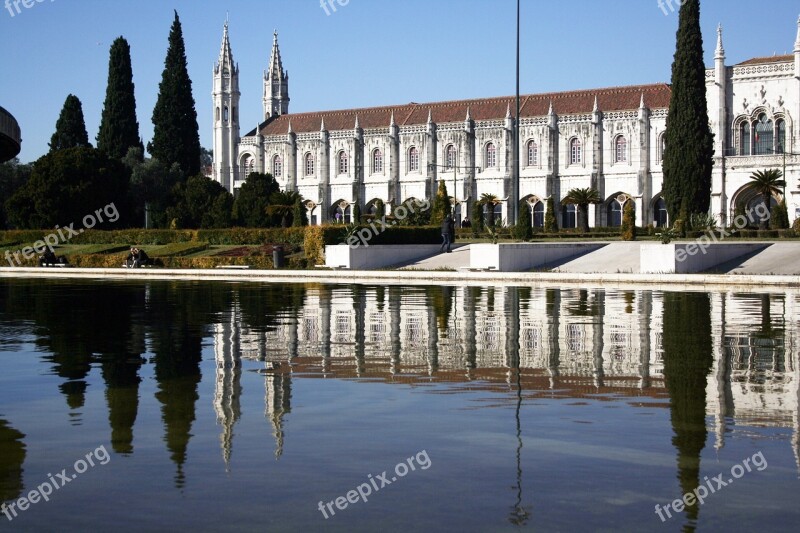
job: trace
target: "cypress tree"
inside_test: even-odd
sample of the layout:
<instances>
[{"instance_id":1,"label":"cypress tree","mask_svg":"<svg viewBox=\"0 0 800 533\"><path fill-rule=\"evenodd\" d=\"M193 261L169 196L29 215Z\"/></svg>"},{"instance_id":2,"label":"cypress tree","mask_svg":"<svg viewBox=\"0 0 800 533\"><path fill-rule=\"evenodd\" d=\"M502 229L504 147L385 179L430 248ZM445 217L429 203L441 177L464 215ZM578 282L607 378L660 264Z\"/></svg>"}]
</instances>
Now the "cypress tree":
<instances>
[{"instance_id":1,"label":"cypress tree","mask_svg":"<svg viewBox=\"0 0 800 533\"><path fill-rule=\"evenodd\" d=\"M143 147L139 135L139 126L136 116L136 106L129 44L123 37L119 37L113 43L110 50L108 81L106 94L97 141L97 148L104 152L110 157L116 159L122 159L128 154L128 150L133 147Z\"/></svg>"},{"instance_id":2,"label":"cypress tree","mask_svg":"<svg viewBox=\"0 0 800 533\"><path fill-rule=\"evenodd\" d=\"M703 52L703 42L700 27L700 9L699 0L684 0L680 9L676 49L672 70L672 92L667 120L663 166L663 191L670 220L675 221L679 218L685 218L692 214L707 213L710 207L711 177L714 150L713 137L708 124L708 119Z\"/></svg>"},{"instance_id":3,"label":"cypress tree","mask_svg":"<svg viewBox=\"0 0 800 533\"><path fill-rule=\"evenodd\" d=\"M432 207L430 225L441 225L447 215L451 212L449 198L447 188L444 180L440 180L438 186L437 193Z\"/></svg>"},{"instance_id":4,"label":"cypress tree","mask_svg":"<svg viewBox=\"0 0 800 533\"><path fill-rule=\"evenodd\" d=\"M51 153L61 150L77 147L87 147L91 146L88 139L81 102L76 96L69 94L66 99L58 120L56 124L56 131L52 136L49 144Z\"/></svg>"},{"instance_id":5,"label":"cypress tree","mask_svg":"<svg viewBox=\"0 0 800 533\"><path fill-rule=\"evenodd\" d=\"M168 167L178 163L184 176L192 176L200 173L200 160L201 154L195 103L192 93L192 85L188 70L181 24L176 11L169 38L169 44L157 102L153 112L154 132L152 142L148 144L148 151Z\"/></svg>"},{"instance_id":6,"label":"cypress tree","mask_svg":"<svg viewBox=\"0 0 800 533\"><path fill-rule=\"evenodd\" d=\"M519 215L517 223L514 230L515 237L520 240L530 240L533 235L531 212L530 206L526 200L521 200L519 203Z\"/></svg>"},{"instance_id":7,"label":"cypress tree","mask_svg":"<svg viewBox=\"0 0 800 533\"><path fill-rule=\"evenodd\" d=\"M544 233L556 233L559 229L556 217L555 210L555 204L552 196L547 199L546 208L546 212L544 222Z\"/></svg>"}]
</instances>

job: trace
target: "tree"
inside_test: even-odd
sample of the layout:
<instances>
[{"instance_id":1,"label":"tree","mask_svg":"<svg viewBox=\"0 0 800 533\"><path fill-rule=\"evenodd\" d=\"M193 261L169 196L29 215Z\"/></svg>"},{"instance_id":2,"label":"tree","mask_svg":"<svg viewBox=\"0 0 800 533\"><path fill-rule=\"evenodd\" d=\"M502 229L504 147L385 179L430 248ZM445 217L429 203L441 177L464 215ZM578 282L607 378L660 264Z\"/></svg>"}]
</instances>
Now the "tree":
<instances>
[{"instance_id":1,"label":"tree","mask_svg":"<svg viewBox=\"0 0 800 533\"><path fill-rule=\"evenodd\" d=\"M576 205L577 209L578 227L585 233L589 233L588 214L588 208L589 204L596 204L602 202L598 190L591 188L574 188L569 191L567 195L562 201L562 205Z\"/></svg>"},{"instance_id":2,"label":"tree","mask_svg":"<svg viewBox=\"0 0 800 533\"><path fill-rule=\"evenodd\" d=\"M23 186L28 180L32 171L32 166L27 164L23 165L19 163L19 159L16 158L10 161L0 164L0 229L8 228L7 211L5 207L7 200L13 196L15 192Z\"/></svg>"},{"instance_id":3,"label":"tree","mask_svg":"<svg viewBox=\"0 0 800 533\"><path fill-rule=\"evenodd\" d=\"M187 179L185 183L178 183L173 190L174 205L166 209L167 217L176 228L199 228L206 229L230 227L233 198L229 192L217 182L202 175L195 175Z\"/></svg>"},{"instance_id":4,"label":"tree","mask_svg":"<svg viewBox=\"0 0 800 533\"><path fill-rule=\"evenodd\" d=\"M784 200L782 200L771 210L770 227L772 229L789 229L789 224L788 211Z\"/></svg>"},{"instance_id":5,"label":"tree","mask_svg":"<svg viewBox=\"0 0 800 533\"><path fill-rule=\"evenodd\" d=\"M546 211L544 221L544 233L556 233L559 229L555 213L555 208L554 199L551 195L551 197L547 199L546 207Z\"/></svg>"},{"instance_id":6,"label":"tree","mask_svg":"<svg viewBox=\"0 0 800 533\"><path fill-rule=\"evenodd\" d=\"M430 224L433 225L440 226L451 210L447 188L444 180L440 180L438 186L437 193L432 206Z\"/></svg>"},{"instance_id":7,"label":"tree","mask_svg":"<svg viewBox=\"0 0 800 533\"><path fill-rule=\"evenodd\" d=\"M296 201L293 207L292 222L292 227L302 227L308 225L308 218L306 213L306 209L304 205L301 201Z\"/></svg>"},{"instance_id":8,"label":"tree","mask_svg":"<svg viewBox=\"0 0 800 533\"><path fill-rule=\"evenodd\" d=\"M526 200L521 200L519 203L519 218L514 229L515 235L516 238L522 240L528 240L532 238L533 234L531 214L531 208Z\"/></svg>"},{"instance_id":9,"label":"tree","mask_svg":"<svg viewBox=\"0 0 800 533\"><path fill-rule=\"evenodd\" d=\"M50 148L50 153L61 150L77 147L87 147L91 146L88 140L88 135L86 130L84 116L81 102L76 96L69 94L66 99L59 117L56 124L56 131L52 136L49 144Z\"/></svg>"},{"instance_id":10,"label":"tree","mask_svg":"<svg viewBox=\"0 0 800 533\"><path fill-rule=\"evenodd\" d=\"M632 201L627 201L623 210L623 216L620 230L622 240L629 241L636 241L635 209Z\"/></svg>"},{"instance_id":11,"label":"tree","mask_svg":"<svg viewBox=\"0 0 800 533\"><path fill-rule=\"evenodd\" d=\"M385 203L379 199L374 202L375 211L374 214L376 219L380 220L384 218L386 213L385 212Z\"/></svg>"},{"instance_id":12,"label":"tree","mask_svg":"<svg viewBox=\"0 0 800 533\"><path fill-rule=\"evenodd\" d=\"M169 38L169 44L157 102L152 117L154 132L152 142L148 144L148 151L169 168L176 162L185 176L194 176L200 172L201 155L195 102L192 93L192 84L188 70L181 24L176 11Z\"/></svg>"},{"instance_id":13,"label":"tree","mask_svg":"<svg viewBox=\"0 0 800 533\"><path fill-rule=\"evenodd\" d=\"M770 209L773 196L780 196L786 183L783 179L783 174L781 170L775 169L768 169L754 172L750 177L752 181L745 186L753 192L762 196L762 200L766 209ZM759 223L759 229L767 229L769 224L769 217L763 216Z\"/></svg>"},{"instance_id":14,"label":"tree","mask_svg":"<svg viewBox=\"0 0 800 533\"><path fill-rule=\"evenodd\" d=\"M361 221L361 210L359 200L357 197L354 200L352 208L352 218L355 224L359 224Z\"/></svg>"},{"instance_id":15,"label":"tree","mask_svg":"<svg viewBox=\"0 0 800 533\"><path fill-rule=\"evenodd\" d=\"M486 206L486 225L491 228L494 228L496 222L495 219L494 208L499 202L498 197L492 194L485 193L481 195L479 202L482 206Z\"/></svg>"},{"instance_id":16,"label":"tree","mask_svg":"<svg viewBox=\"0 0 800 533\"><path fill-rule=\"evenodd\" d=\"M129 170L120 162L109 158L103 153L91 147L75 147L47 154L35 162L29 180L7 202L9 221L17 228L54 228L57 224L64 228L73 223L76 230L82 226L84 218L113 203L120 216L117 220L104 220L95 227L106 228L123 226L128 215L126 205Z\"/></svg>"},{"instance_id":17,"label":"tree","mask_svg":"<svg viewBox=\"0 0 800 533\"><path fill-rule=\"evenodd\" d=\"M121 159L128 155L129 149L135 147L143 148L139 133L139 126L136 115L136 105L129 43L122 37L118 37L111 46L110 53L108 79L106 94L97 141L97 148L103 151L115 159Z\"/></svg>"},{"instance_id":18,"label":"tree","mask_svg":"<svg viewBox=\"0 0 800 533\"><path fill-rule=\"evenodd\" d=\"M176 163L169 169L156 158L143 159L143 149L139 147L131 147L121 162L131 170L129 194L130 216L129 220L137 225L145 225L149 227L158 227L165 228L169 226L165 211L172 203L171 193L177 183L183 180L180 169Z\"/></svg>"},{"instance_id":19,"label":"tree","mask_svg":"<svg viewBox=\"0 0 800 533\"><path fill-rule=\"evenodd\" d=\"M234 223L244 227L270 227L272 218L267 214L270 196L281 189L271 174L253 172L247 178L245 182L241 187L233 205L233 215Z\"/></svg>"},{"instance_id":20,"label":"tree","mask_svg":"<svg viewBox=\"0 0 800 533\"><path fill-rule=\"evenodd\" d=\"M477 235L481 233L484 229L483 220L483 205L479 202L481 201L477 201L472 204L471 211L471 224L473 235Z\"/></svg>"},{"instance_id":21,"label":"tree","mask_svg":"<svg viewBox=\"0 0 800 533\"><path fill-rule=\"evenodd\" d=\"M700 11L699 0L683 0L680 10L676 49L672 67L671 96L666 126L663 166L663 191L670 220L687 219L692 214L709 212L710 204L712 167L714 150L707 109L705 69L703 54L703 42L700 27Z\"/></svg>"},{"instance_id":22,"label":"tree","mask_svg":"<svg viewBox=\"0 0 800 533\"><path fill-rule=\"evenodd\" d=\"M297 191L278 191L271 194L269 200L269 205L266 209L266 213L273 218L272 225L279 225L285 229L291 226L294 209L294 205L298 202L304 201L302 197Z\"/></svg>"}]
</instances>

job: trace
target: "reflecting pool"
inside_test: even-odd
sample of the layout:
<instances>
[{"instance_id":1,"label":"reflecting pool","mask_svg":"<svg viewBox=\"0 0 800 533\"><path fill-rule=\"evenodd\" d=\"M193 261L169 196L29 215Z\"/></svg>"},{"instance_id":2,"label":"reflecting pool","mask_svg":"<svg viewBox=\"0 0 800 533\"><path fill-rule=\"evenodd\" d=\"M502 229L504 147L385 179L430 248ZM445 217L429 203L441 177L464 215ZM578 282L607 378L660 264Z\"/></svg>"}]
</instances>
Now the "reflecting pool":
<instances>
[{"instance_id":1,"label":"reflecting pool","mask_svg":"<svg viewBox=\"0 0 800 533\"><path fill-rule=\"evenodd\" d=\"M280 285L212 282L129 282L4 279L0 281L0 491L2 531L514 531L796 531L800 525L800 387L800 292L746 293L491 286Z\"/></svg>"}]
</instances>

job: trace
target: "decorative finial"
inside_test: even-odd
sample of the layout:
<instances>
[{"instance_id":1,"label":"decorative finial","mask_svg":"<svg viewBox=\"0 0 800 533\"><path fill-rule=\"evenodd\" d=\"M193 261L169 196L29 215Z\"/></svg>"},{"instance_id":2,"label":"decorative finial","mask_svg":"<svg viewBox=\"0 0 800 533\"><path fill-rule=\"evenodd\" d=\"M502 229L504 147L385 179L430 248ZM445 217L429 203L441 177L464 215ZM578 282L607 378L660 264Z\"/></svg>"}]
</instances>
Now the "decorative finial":
<instances>
[{"instance_id":1,"label":"decorative finial","mask_svg":"<svg viewBox=\"0 0 800 533\"><path fill-rule=\"evenodd\" d=\"M321 124L320 131L322 132L326 131L324 119L324 115L321 119Z\"/></svg>"},{"instance_id":2,"label":"decorative finial","mask_svg":"<svg viewBox=\"0 0 800 533\"><path fill-rule=\"evenodd\" d=\"M640 109L645 109L645 103L644 96L644 92L641 93L640 105Z\"/></svg>"},{"instance_id":3,"label":"decorative finial","mask_svg":"<svg viewBox=\"0 0 800 533\"><path fill-rule=\"evenodd\" d=\"M288 134L290 134L290 135L294 133L293 130L292 123L291 119L289 119L288 124Z\"/></svg>"},{"instance_id":4,"label":"decorative finial","mask_svg":"<svg viewBox=\"0 0 800 533\"><path fill-rule=\"evenodd\" d=\"M795 46L795 52L800 52L800 17L799 15L797 25L798 23L798 29L796 41Z\"/></svg>"},{"instance_id":5,"label":"decorative finial","mask_svg":"<svg viewBox=\"0 0 800 533\"><path fill-rule=\"evenodd\" d=\"M430 124L433 122L432 119L432 108L429 107L429 115L428 113L427 123Z\"/></svg>"},{"instance_id":6,"label":"decorative finial","mask_svg":"<svg viewBox=\"0 0 800 533\"><path fill-rule=\"evenodd\" d=\"M510 104L511 103L507 104L507 108L506 117L504 118L508 119L512 118Z\"/></svg>"},{"instance_id":7,"label":"decorative finial","mask_svg":"<svg viewBox=\"0 0 800 533\"><path fill-rule=\"evenodd\" d=\"M393 109L391 113L390 126L392 127L396 126L396 125L394 113Z\"/></svg>"},{"instance_id":8,"label":"decorative finial","mask_svg":"<svg viewBox=\"0 0 800 533\"><path fill-rule=\"evenodd\" d=\"M358 114L356 114L355 119L355 123L354 128L355 130L359 130L360 128L360 126Z\"/></svg>"},{"instance_id":9,"label":"decorative finial","mask_svg":"<svg viewBox=\"0 0 800 533\"><path fill-rule=\"evenodd\" d=\"M465 120L467 121L471 121L472 119L471 112L471 108L468 104L466 116Z\"/></svg>"},{"instance_id":10,"label":"decorative finial","mask_svg":"<svg viewBox=\"0 0 800 533\"><path fill-rule=\"evenodd\" d=\"M599 107L597 95L596 94L594 98L593 109L593 113L597 113L599 111Z\"/></svg>"},{"instance_id":11,"label":"decorative finial","mask_svg":"<svg viewBox=\"0 0 800 533\"><path fill-rule=\"evenodd\" d=\"M725 53L723 45L723 29L720 23L717 30L717 45L715 55L715 59L725 59Z\"/></svg>"},{"instance_id":12,"label":"decorative finial","mask_svg":"<svg viewBox=\"0 0 800 533\"><path fill-rule=\"evenodd\" d=\"M549 106L548 115L554 115L554 108L552 100L550 100Z\"/></svg>"}]
</instances>

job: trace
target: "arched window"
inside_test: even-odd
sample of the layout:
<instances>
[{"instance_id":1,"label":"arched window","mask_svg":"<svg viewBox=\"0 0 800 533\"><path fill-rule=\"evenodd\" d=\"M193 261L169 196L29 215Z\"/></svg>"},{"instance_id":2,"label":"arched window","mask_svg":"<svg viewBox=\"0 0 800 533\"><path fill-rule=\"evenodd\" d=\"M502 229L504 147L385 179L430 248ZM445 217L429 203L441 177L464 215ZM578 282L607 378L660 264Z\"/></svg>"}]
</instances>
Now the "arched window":
<instances>
[{"instance_id":1,"label":"arched window","mask_svg":"<svg viewBox=\"0 0 800 533\"><path fill-rule=\"evenodd\" d=\"M784 153L786 150L786 127L785 120L781 119L776 121L777 138L776 149L776 153Z\"/></svg>"},{"instance_id":2,"label":"arched window","mask_svg":"<svg viewBox=\"0 0 800 533\"><path fill-rule=\"evenodd\" d=\"M447 170L451 170L455 168L456 151L455 147L451 144L446 147L445 152L445 165Z\"/></svg>"},{"instance_id":3,"label":"arched window","mask_svg":"<svg viewBox=\"0 0 800 533\"><path fill-rule=\"evenodd\" d=\"M408 154L408 168L409 172L419 172L419 153L416 147L410 147Z\"/></svg>"},{"instance_id":4,"label":"arched window","mask_svg":"<svg viewBox=\"0 0 800 533\"><path fill-rule=\"evenodd\" d=\"M622 163L627 162L627 139L623 136L618 136L615 141L615 163Z\"/></svg>"},{"instance_id":5,"label":"arched window","mask_svg":"<svg viewBox=\"0 0 800 533\"><path fill-rule=\"evenodd\" d=\"M381 149L377 149L373 151L372 158L372 173L378 174L383 172L383 155Z\"/></svg>"},{"instance_id":6,"label":"arched window","mask_svg":"<svg viewBox=\"0 0 800 533\"><path fill-rule=\"evenodd\" d=\"M534 141L529 141L527 148L527 166L534 166L538 165L538 144Z\"/></svg>"},{"instance_id":7,"label":"arched window","mask_svg":"<svg viewBox=\"0 0 800 533\"><path fill-rule=\"evenodd\" d=\"M485 151L485 164L486 168L493 168L497 166L497 154L495 145L492 143L487 143Z\"/></svg>"},{"instance_id":8,"label":"arched window","mask_svg":"<svg viewBox=\"0 0 800 533\"><path fill-rule=\"evenodd\" d=\"M305 157L305 176L313 176L315 172L315 160L313 154L307 153Z\"/></svg>"},{"instance_id":9,"label":"arched window","mask_svg":"<svg viewBox=\"0 0 800 533\"><path fill-rule=\"evenodd\" d=\"M570 142L570 164L582 164L582 146L581 141L577 138L573 138Z\"/></svg>"},{"instance_id":10,"label":"arched window","mask_svg":"<svg viewBox=\"0 0 800 533\"><path fill-rule=\"evenodd\" d=\"M349 171L349 161L347 153L341 150L338 157L339 174L347 174Z\"/></svg>"},{"instance_id":11,"label":"arched window","mask_svg":"<svg viewBox=\"0 0 800 533\"><path fill-rule=\"evenodd\" d=\"M243 174L240 179L246 179L249 175L255 171L255 159L250 155L245 155L241 161L241 171Z\"/></svg>"},{"instance_id":12,"label":"arched window","mask_svg":"<svg viewBox=\"0 0 800 533\"><path fill-rule=\"evenodd\" d=\"M608 226L613 227L620 227L622 224L622 219L623 207L616 199L612 199L607 208L607 220Z\"/></svg>"},{"instance_id":13,"label":"arched window","mask_svg":"<svg viewBox=\"0 0 800 533\"><path fill-rule=\"evenodd\" d=\"M238 109L235 105L233 108L233 121L234 123L238 123Z\"/></svg>"},{"instance_id":14,"label":"arched window","mask_svg":"<svg viewBox=\"0 0 800 533\"><path fill-rule=\"evenodd\" d=\"M577 227L577 210L576 205L572 204L564 205L562 209L562 227L566 229L575 228Z\"/></svg>"},{"instance_id":15,"label":"arched window","mask_svg":"<svg viewBox=\"0 0 800 533\"><path fill-rule=\"evenodd\" d=\"M276 179L282 177L283 167L282 159L279 155L273 156L273 175Z\"/></svg>"},{"instance_id":16,"label":"arched window","mask_svg":"<svg viewBox=\"0 0 800 533\"><path fill-rule=\"evenodd\" d=\"M544 225L545 207L543 202L539 201L533 207L533 214L532 221L533 227L542 228Z\"/></svg>"},{"instance_id":17,"label":"arched window","mask_svg":"<svg viewBox=\"0 0 800 533\"><path fill-rule=\"evenodd\" d=\"M751 144L750 123L746 121L740 125L739 155L745 156L749 156L751 152Z\"/></svg>"},{"instance_id":18,"label":"arched window","mask_svg":"<svg viewBox=\"0 0 800 533\"><path fill-rule=\"evenodd\" d=\"M219 107L216 107L216 121L220 121L221 116L221 112Z\"/></svg>"},{"instance_id":19,"label":"arched window","mask_svg":"<svg viewBox=\"0 0 800 533\"><path fill-rule=\"evenodd\" d=\"M762 155L774 153L774 128L773 121L767 118L766 114L761 114L758 118L755 124L755 142L754 155Z\"/></svg>"},{"instance_id":20,"label":"arched window","mask_svg":"<svg viewBox=\"0 0 800 533\"><path fill-rule=\"evenodd\" d=\"M665 134L663 133L659 136L658 145L658 159L659 161L663 161L664 155L666 148L666 141Z\"/></svg>"},{"instance_id":21,"label":"arched window","mask_svg":"<svg viewBox=\"0 0 800 533\"><path fill-rule=\"evenodd\" d=\"M663 198L658 198L654 205L654 219L653 221L656 227L667 227L668 220L666 204Z\"/></svg>"},{"instance_id":22,"label":"arched window","mask_svg":"<svg viewBox=\"0 0 800 533\"><path fill-rule=\"evenodd\" d=\"M226 122L226 124L229 120L229 109L226 105L223 109L223 114L224 122Z\"/></svg>"}]
</instances>

